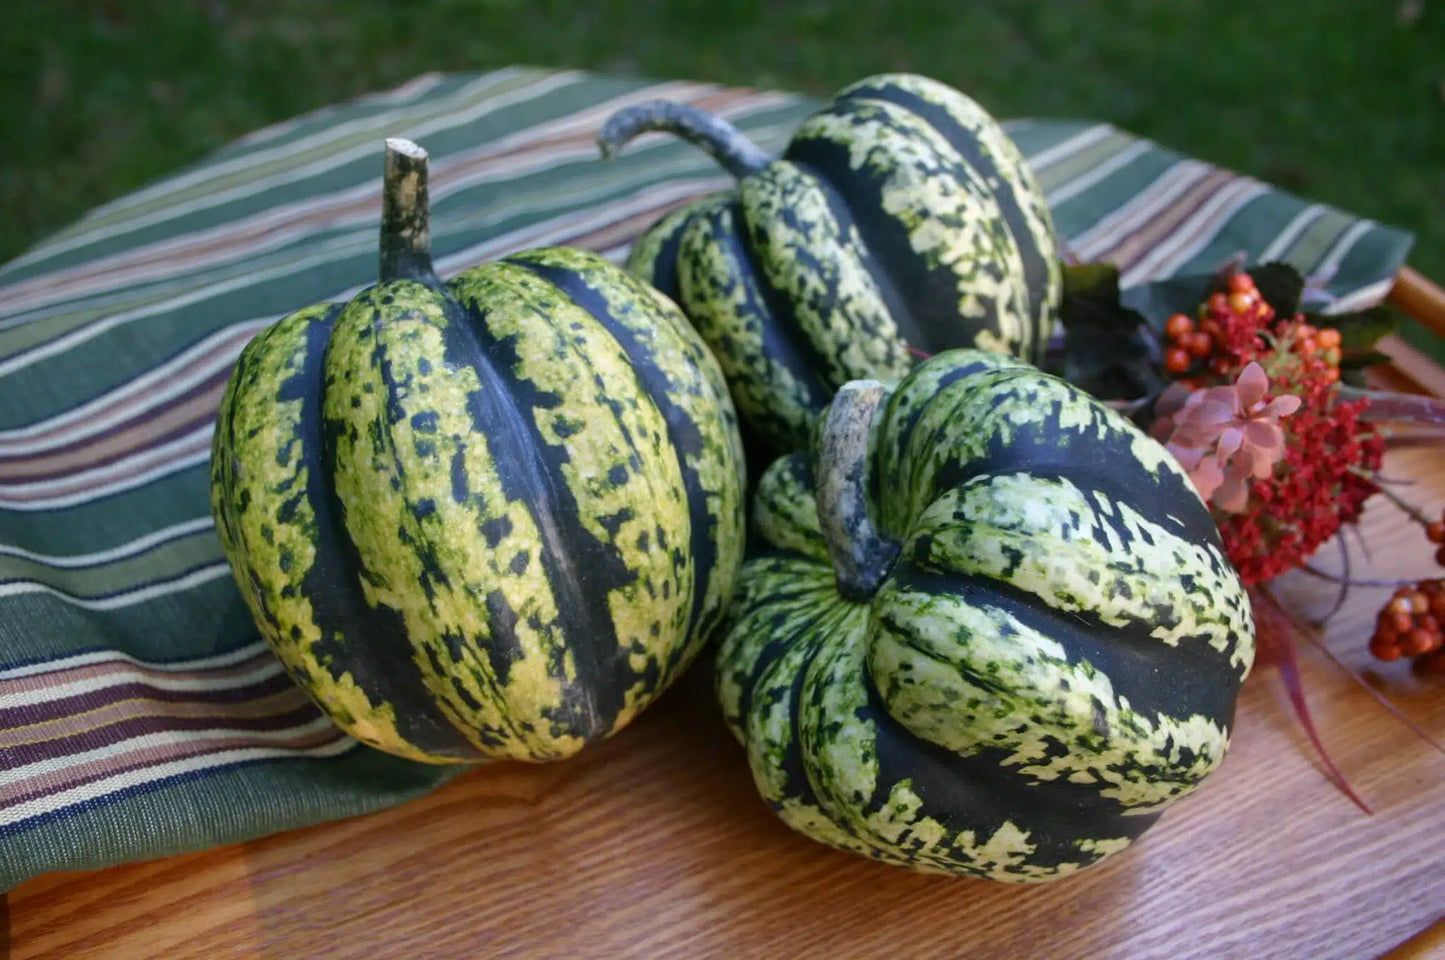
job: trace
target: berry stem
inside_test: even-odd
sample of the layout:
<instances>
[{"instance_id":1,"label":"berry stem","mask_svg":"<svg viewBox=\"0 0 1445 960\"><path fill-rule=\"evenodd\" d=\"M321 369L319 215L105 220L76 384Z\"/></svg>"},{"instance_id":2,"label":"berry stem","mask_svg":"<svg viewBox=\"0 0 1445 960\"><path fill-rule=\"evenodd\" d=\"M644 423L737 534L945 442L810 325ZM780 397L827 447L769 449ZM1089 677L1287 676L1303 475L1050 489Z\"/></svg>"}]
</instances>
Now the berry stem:
<instances>
[{"instance_id":1,"label":"berry stem","mask_svg":"<svg viewBox=\"0 0 1445 960\"><path fill-rule=\"evenodd\" d=\"M1385 485L1381 484L1373 473L1357 467L1350 467L1350 472L1370 483L1378 493L1382 495L1421 526L1428 527L1432 521L1416 507L1390 490Z\"/></svg>"},{"instance_id":2,"label":"berry stem","mask_svg":"<svg viewBox=\"0 0 1445 960\"><path fill-rule=\"evenodd\" d=\"M1398 587L1413 584L1417 581L1410 579L1397 579L1355 578L1348 575L1335 574L1320 569L1309 564L1303 564L1298 568L1303 572L1320 579L1349 586L1372 587Z\"/></svg>"}]
</instances>

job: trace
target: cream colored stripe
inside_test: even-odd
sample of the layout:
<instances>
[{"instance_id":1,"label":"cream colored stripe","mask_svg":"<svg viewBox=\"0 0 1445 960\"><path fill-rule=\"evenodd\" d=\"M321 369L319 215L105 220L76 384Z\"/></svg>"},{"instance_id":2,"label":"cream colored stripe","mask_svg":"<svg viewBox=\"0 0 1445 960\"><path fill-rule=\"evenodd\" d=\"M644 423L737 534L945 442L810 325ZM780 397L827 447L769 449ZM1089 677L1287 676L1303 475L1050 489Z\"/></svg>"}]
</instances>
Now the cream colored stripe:
<instances>
[{"instance_id":1,"label":"cream colored stripe","mask_svg":"<svg viewBox=\"0 0 1445 960\"><path fill-rule=\"evenodd\" d=\"M231 262L258 251L276 249L314 232L357 224L374 225L379 208L379 184L373 180L340 190L258 212L245 218L171 237L14 283L0 290L7 311L23 322L24 313L99 291L160 279L177 279L183 269ZM611 112L656 95L655 87L631 93L486 143L477 149L432 160L431 193L434 201L480 183L510 180L572 160L596 157L595 131ZM691 101L718 101L717 114L732 118L788 101L778 93L747 96L690 90Z\"/></svg>"},{"instance_id":2,"label":"cream colored stripe","mask_svg":"<svg viewBox=\"0 0 1445 960\"><path fill-rule=\"evenodd\" d=\"M16 456L56 449L97 434L164 404L232 366L246 343L269 324L270 320L254 320L226 327L169 361L80 406L22 428L0 432L0 456Z\"/></svg>"},{"instance_id":3,"label":"cream colored stripe","mask_svg":"<svg viewBox=\"0 0 1445 960\"><path fill-rule=\"evenodd\" d=\"M209 458L209 442L215 423L208 422L201 427L178 439L156 447L146 448L112 464L50 480L0 486L0 508L29 512L75 506L134 488L187 467L206 462Z\"/></svg>"},{"instance_id":4,"label":"cream colored stripe","mask_svg":"<svg viewBox=\"0 0 1445 960\"><path fill-rule=\"evenodd\" d=\"M168 662L144 661L114 649L97 650L8 668L0 671L0 682L51 673L64 672L103 663L115 663L132 666L145 671L174 672L204 671L229 667L268 652L268 647L259 640L225 653Z\"/></svg>"},{"instance_id":5,"label":"cream colored stripe","mask_svg":"<svg viewBox=\"0 0 1445 960\"><path fill-rule=\"evenodd\" d=\"M447 98L428 103L423 114L409 107L328 127L301 140L200 167L125 196L92 212L71 231L66 231L33 253L50 256L176 217L172 203L147 212L118 219L116 215L233 175L251 172L263 165L276 165L290 157L350 139L373 130L415 139L440 130L464 125L496 111L578 81L580 75L573 71L539 76L535 82L502 94L480 97L467 109L453 111L449 105L473 99L506 78L489 75ZM375 152L377 145L367 142L326 154L313 161L231 187L185 197L185 214L247 197L286 183L320 174Z\"/></svg>"},{"instance_id":6,"label":"cream colored stripe","mask_svg":"<svg viewBox=\"0 0 1445 960\"><path fill-rule=\"evenodd\" d=\"M1263 183L1249 179L1241 179L1229 183L1167 237L1151 247L1147 253L1120 277L1120 285L1127 288L1156 278L1170 276L1201 249L1215 239L1223 225L1245 205L1269 190Z\"/></svg>"},{"instance_id":7,"label":"cream colored stripe","mask_svg":"<svg viewBox=\"0 0 1445 960\"><path fill-rule=\"evenodd\" d=\"M1036 173L1114 134L1117 130L1110 124L1100 124L1088 128L1064 140L1029 157L1027 162Z\"/></svg>"},{"instance_id":8,"label":"cream colored stripe","mask_svg":"<svg viewBox=\"0 0 1445 960\"><path fill-rule=\"evenodd\" d=\"M1305 230L1325 213L1326 208L1319 204L1311 204L1299 212L1284 229L1262 252L1258 258L1260 263L1266 263L1277 259L1284 255L1290 246Z\"/></svg>"},{"instance_id":9,"label":"cream colored stripe","mask_svg":"<svg viewBox=\"0 0 1445 960\"><path fill-rule=\"evenodd\" d=\"M1321 273L1332 275L1343 260L1364 235L1379 226L1373 220L1360 220L1350 226L1336 242L1327 255L1309 271L1312 275Z\"/></svg>"},{"instance_id":10,"label":"cream colored stripe","mask_svg":"<svg viewBox=\"0 0 1445 960\"><path fill-rule=\"evenodd\" d=\"M143 767L0 810L0 826L6 826L82 803L96 801L112 793L148 784L174 776L196 772L246 761L274 758L329 757L344 753L359 745L356 741L338 733L339 739L319 746L304 748L248 748L227 750L172 762ZM282 741L304 728L295 728L278 734L254 735L256 740Z\"/></svg>"},{"instance_id":11,"label":"cream colored stripe","mask_svg":"<svg viewBox=\"0 0 1445 960\"><path fill-rule=\"evenodd\" d=\"M269 175L247 180L236 186L188 198L185 211L188 216L307 178L321 175L332 169L377 154L378 144L367 141L327 155L320 159ZM446 114L428 121L407 118L389 134L419 141L436 132L462 126L503 107L537 95L536 88L527 88L524 94L516 93L487 98L469 110ZM169 206L89 232L66 242L63 246L72 247L94 242L174 219L177 214ZM696 95L697 84L674 83L660 85L632 94L678 99ZM543 86L559 86L567 75L559 74L544 82ZM201 172L210 173L213 169L207 168Z\"/></svg>"},{"instance_id":12,"label":"cream colored stripe","mask_svg":"<svg viewBox=\"0 0 1445 960\"><path fill-rule=\"evenodd\" d=\"M17 558L57 569L78 569L100 565L136 556L155 546L213 527L215 522L209 515L166 527L136 539L105 550L90 553L60 556L36 553L14 545L0 544L0 555Z\"/></svg>"},{"instance_id":13,"label":"cream colored stripe","mask_svg":"<svg viewBox=\"0 0 1445 960\"><path fill-rule=\"evenodd\" d=\"M1211 166L1195 161L1181 161L1165 171L1130 201L1079 235L1069 244L1075 255L1084 260L1094 259L1115 245L1119 239L1131 233L1173 202L1211 172Z\"/></svg>"},{"instance_id":14,"label":"cream colored stripe","mask_svg":"<svg viewBox=\"0 0 1445 960\"><path fill-rule=\"evenodd\" d=\"M152 673L142 677L133 672L122 670L63 684L34 689L0 693L0 709L11 709L88 694L126 684L140 682L157 690L204 692L243 688L265 681L282 672L284 668L279 659L272 657L261 661L251 670L218 678L156 676Z\"/></svg>"},{"instance_id":15,"label":"cream colored stripe","mask_svg":"<svg viewBox=\"0 0 1445 960\"><path fill-rule=\"evenodd\" d=\"M446 74L439 72L430 72L418 76L390 90L364 96L345 106L368 106L403 103L419 98L445 80ZM340 107L325 107L260 128L237 138L222 150L239 150L248 149L276 139L308 122L314 122L326 115L335 114Z\"/></svg>"},{"instance_id":16,"label":"cream colored stripe","mask_svg":"<svg viewBox=\"0 0 1445 960\"><path fill-rule=\"evenodd\" d=\"M1154 148L1153 144L1146 141L1138 141L1072 180L1060 185L1046 195L1046 203L1052 208L1088 190L1107 177Z\"/></svg>"},{"instance_id":17,"label":"cream colored stripe","mask_svg":"<svg viewBox=\"0 0 1445 960\"><path fill-rule=\"evenodd\" d=\"M0 598L33 594L45 594L78 608L95 611L105 611L125 608L153 599L182 592L226 576L230 571L228 564L222 560L171 580L151 583L143 587L99 598L86 598L73 595L46 584L33 581L11 581L0 585ZM0 706L4 698L0 696Z\"/></svg>"}]
</instances>

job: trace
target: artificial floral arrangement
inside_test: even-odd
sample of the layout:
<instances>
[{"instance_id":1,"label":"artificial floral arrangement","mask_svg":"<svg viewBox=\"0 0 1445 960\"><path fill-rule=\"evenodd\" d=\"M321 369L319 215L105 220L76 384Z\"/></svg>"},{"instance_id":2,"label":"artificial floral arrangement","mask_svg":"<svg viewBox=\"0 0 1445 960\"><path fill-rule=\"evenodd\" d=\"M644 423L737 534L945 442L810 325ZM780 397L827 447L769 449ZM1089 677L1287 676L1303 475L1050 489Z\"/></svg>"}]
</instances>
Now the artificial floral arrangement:
<instances>
[{"instance_id":1,"label":"artificial floral arrangement","mask_svg":"<svg viewBox=\"0 0 1445 960\"><path fill-rule=\"evenodd\" d=\"M318 304L287 317L247 345L223 402L212 454L213 509L226 554L261 632L295 679L340 726L373 747L428 763L564 759L625 727L717 637L717 699L765 801L793 829L835 847L917 869L1028 883L1069 875L1125 848L1219 765L1229 741L1238 691L1254 664L1261 589L1278 573L1301 565L1384 488L1377 474L1386 439L1375 416L1414 409L1349 385L1380 325L1375 314L1327 320L1299 312L1304 281L1279 265L1121 293L1111 266L1065 264L1041 189L1004 129L966 95L922 76L885 74L848 86L802 124L781 157L769 157L721 119L672 103L639 104L608 120L598 142L608 156L644 130L673 132L713 154L739 183L668 214L638 239L625 269L572 249L529 250L440 281L430 265L425 150L404 140L387 142L379 283L344 303ZM1440 581L1405 589L1382 613L1376 655L1440 662ZM1068 330L1060 350L1046 350L1057 318Z\"/></svg>"}]
</instances>

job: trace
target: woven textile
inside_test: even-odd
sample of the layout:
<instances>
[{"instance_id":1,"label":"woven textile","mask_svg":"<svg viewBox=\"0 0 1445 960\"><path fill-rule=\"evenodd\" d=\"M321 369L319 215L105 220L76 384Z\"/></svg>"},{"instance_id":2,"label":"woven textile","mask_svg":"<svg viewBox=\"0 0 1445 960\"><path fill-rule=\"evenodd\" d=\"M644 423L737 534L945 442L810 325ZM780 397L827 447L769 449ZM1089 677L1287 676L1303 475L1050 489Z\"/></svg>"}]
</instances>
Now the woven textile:
<instances>
[{"instance_id":1,"label":"woven textile","mask_svg":"<svg viewBox=\"0 0 1445 960\"><path fill-rule=\"evenodd\" d=\"M815 102L793 95L683 82L655 83L572 72L508 69L482 75L426 75L392 91L253 133L191 169L109 204L0 270L0 890L47 870L85 868L213 846L386 807L433 789L458 771L417 765L362 748L332 725L292 683L258 637L220 551L208 510L207 463L215 410L235 359L249 337L298 306L346 297L375 280L383 137L405 135L432 153L433 246L442 275L520 249L555 243L587 247L620 262L631 240L666 210L731 182L701 151L658 135L640 139L612 164L599 161L593 140L607 114L655 96L683 100L729 118L768 150L778 150ZM1338 309L1373 302L1386 292L1411 243L1409 235L1285 193L1097 123L1017 121L1007 127L1038 174L1071 254L1116 261L1126 285L1211 269L1236 251L1328 275Z\"/></svg>"}]
</instances>

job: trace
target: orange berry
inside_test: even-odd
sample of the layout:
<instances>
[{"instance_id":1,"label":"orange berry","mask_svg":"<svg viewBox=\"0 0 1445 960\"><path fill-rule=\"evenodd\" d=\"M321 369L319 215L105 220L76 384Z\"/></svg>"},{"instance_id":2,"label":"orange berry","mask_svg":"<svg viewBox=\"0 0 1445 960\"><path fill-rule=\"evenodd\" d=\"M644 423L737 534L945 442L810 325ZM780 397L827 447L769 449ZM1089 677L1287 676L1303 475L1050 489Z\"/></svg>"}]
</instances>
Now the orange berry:
<instances>
[{"instance_id":1,"label":"orange berry","mask_svg":"<svg viewBox=\"0 0 1445 960\"><path fill-rule=\"evenodd\" d=\"M1340 372L1338 367L1329 367L1324 370L1322 375L1326 382L1332 383L1337 382L1340 378Z\"/></svg>"},{"instance_id":2,"label":"orange berry","mask_svg":"<svg viewBox=\"0 0 1445 960\"><path fill-rule=\"evenodd\" d=\"M1225 294L1217 292L1211 295L1207 302L1208 309L1211 314L1222 317L1228 314L1230 310L1230 304L1228 299Z\"/></svg>"},{"instance_id":3,"label":"orange berry","mask_svg":"<svg viewBox=\"0 0 1445 960\"><path fill-rule=\"evenodd\" d=\"M1409 632L1413 626L1413 618L1409 613L1396 611L1391 613L1391 623L1396 633L1403 636Z\"/></svg>"},{"instance_id":4,"label":"orange berry","mask_svg":"<svg viewBox=\"0 0 1445 960\"><path fill-rule=\"evenodd\" d=\"M1426 530L1427 539L1432 542L1438 544L1445 544L1445 522L1437 521L1427 525Z\"/></svg>"},{"instance_id":5,"label":"orange berry","mask_svg":"<svg viewBox=\"0 0 1445 960\"><path fill-rule=\"evenodd\" d=\"M1400 648L1392 642L1387 641L1377 634L1370 642L1369 647L1371 653L1378 659L1388 662L1398 659L1401 654Z\"/></svg>"},{"instance_id":6,"label":"orange berry","mask_svg":"<svg viewBox=\"0 0 1445 960\"><path fill-rule=\"evenodd\" d=\"M1435 648L1434 642L1425 631L1417 629L1402 636L1400 644L1401 652L1409 656L1416 656L1427 653Z\"/></svg>"},{"instance_id":7,"label":"orange berry","mask_svg":"<svg viewBox=\"0 0 1445 960\"><path fill-rule=\"evenodd\" d=\"M1238 313L1243 313L1247 311L1257 303L1256 297L1249 293L1231 293L1227 300L1229 308Z\"/></svg>"},{"instance_id":8,"label":"orange berry","mask_svg":"<svg viewBox=\"0 0 1445 960\"><path fill-rule=\"evenodd\" d=\"M1207 334L1214 338L1218 338L1224 333L1221 326L1215 319L1207 319L1200 323L1199 327L1199 331Z\"/></svg>"},{"instance_id":9,"label":"orange berry","mask_svg":"<svg viewBox=\"0 0 1445 960\"><path fill-rule=\"evenodd\" d=\"M1166 323L1165 332L1169 339L1176 341L1181 340L1195 329L1193 319L1182 313L1177 313L1169 317Z\"/></svg>"},{"instance_id":10,"label":"orange berry","mask_svg":"<svg viewBox=\"0 0 1445 960\"><path fill-rule=\"evenodd\" d=\"M1195 331L1188 336L1187 340L1182 341L1180 345L1195 357L1205 358L1213 351L1213 338L1208 334L1201 331Z\"/></svg>"},{"instance_id":11,"label":"orange berry","mask_svg":"<svg viewBox=\"0 0 1445 960\"><path fill-rule=\"evenodd\" d=\"M1231 293L1251 293L1256 291L1256 286L1251 276L1247 273L1240 272L1231 274L1228 279L1228 287Z\"/></svg>"},{"instance_id":12,"label":"orange berry","mask_svg":"<svg viewBox=\"0 0 1445 960\"><path fill-rule=\"evenodd\" d=\"M1341 335L1339 330L1334 328L1323 328L1318 331L1316 339L1320 346L1329 349L1337 348L1341 346Z\"/></svg>"},{"instance_id":13,"label":"orange berry","mask_svg":"<svg viewBox=\"0 0 1445 960\"><path fill-rule=\"evenodd\" d=\"M1296 328L1296 335L1302 338L1313 338L1317 332L1317 328L1309 324L1301 322Z\"/></svg>"},{"instance_id":14,"label":"orange berry","mask_svg":"<svg viewBox=\"0 0 1445 960\"><path fill-rule=\"evenodd\" d=\"M1172 373L1184 373L1191 367L1192 360L1188 352L1182 348L1174 347L1165 352L1165 368Z\"/></svg>"},{"instance_id":15,"label":"orange berry","mask_svg":"<svg viewBox=\"0 0 1445 960\"><path fill-rule=\"evenodd\" d=\"M1410 612L1416 615L1422 615L1429 612L1429 598L1422 592L1417 590L1412 592L1405 597L1407 601Z\"/></svg>"},{"instance_id":16,"label":"orange berry","mask_svg":"<svg viewBox=\"0 0 1445 960\"><path fill-rule=\"evenodd\" d=\"M1296 342L1296 351L1302 355L1308 357L1314 355L1318 349L1317 341L1311 337L1304 337Z\"/></svg>"}]
</instances>

